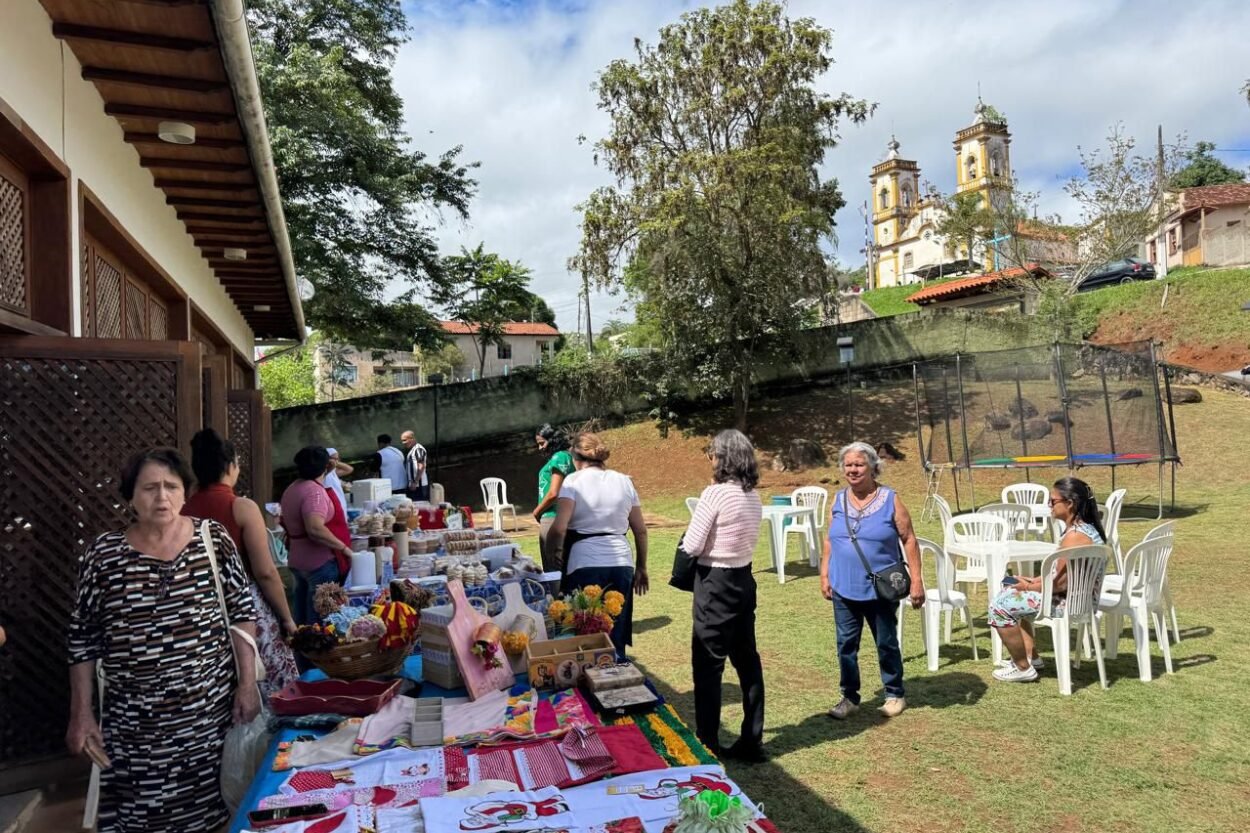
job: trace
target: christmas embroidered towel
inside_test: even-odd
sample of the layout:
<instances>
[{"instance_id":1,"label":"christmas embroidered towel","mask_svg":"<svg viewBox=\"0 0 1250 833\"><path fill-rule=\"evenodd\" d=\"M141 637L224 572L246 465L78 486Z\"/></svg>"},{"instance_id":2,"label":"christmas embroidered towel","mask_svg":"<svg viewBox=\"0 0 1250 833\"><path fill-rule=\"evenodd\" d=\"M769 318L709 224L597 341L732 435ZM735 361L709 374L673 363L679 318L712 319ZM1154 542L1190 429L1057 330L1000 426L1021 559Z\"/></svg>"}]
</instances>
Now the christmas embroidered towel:
<instances>
[{"instance_id":1,"label":"christmas embroidered towel","mask_svg":"<svg viewBox=\"0 0 1250 833\"><path fill-rule=\"evenodd\" d=\"M558 789L552 787L534 791L494 793L479 797L449 797L426 799L421 803L427 833L465 833L469 831L486 831L490 833L501 833L505 831L525 831L537 829L560 829L581 827L580 823L569 810L569 806Z\"/></svg>"}]
</instances>

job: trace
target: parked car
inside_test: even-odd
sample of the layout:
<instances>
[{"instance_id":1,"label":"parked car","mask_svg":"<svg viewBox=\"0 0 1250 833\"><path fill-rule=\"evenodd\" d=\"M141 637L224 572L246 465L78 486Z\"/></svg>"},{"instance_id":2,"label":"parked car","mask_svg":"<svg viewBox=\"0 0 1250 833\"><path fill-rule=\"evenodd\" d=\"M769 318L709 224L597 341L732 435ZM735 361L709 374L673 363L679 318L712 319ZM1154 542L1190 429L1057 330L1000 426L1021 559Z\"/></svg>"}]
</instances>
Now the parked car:
<instances>
[{"instance_id":1,"label":"parked car","mask_svg":"<svg viewBox=\"0 0 1250 833\"><path fill-rule=\"evenodd\" d=\"M1133 257L1129 257L1107 263L1086 277L1079 287L1077 291L1087 291L1109 285L1126 283L1137 280L1153 280L1156 276L1156 270L1152 263Z\"/></svg>"}]
</instances>

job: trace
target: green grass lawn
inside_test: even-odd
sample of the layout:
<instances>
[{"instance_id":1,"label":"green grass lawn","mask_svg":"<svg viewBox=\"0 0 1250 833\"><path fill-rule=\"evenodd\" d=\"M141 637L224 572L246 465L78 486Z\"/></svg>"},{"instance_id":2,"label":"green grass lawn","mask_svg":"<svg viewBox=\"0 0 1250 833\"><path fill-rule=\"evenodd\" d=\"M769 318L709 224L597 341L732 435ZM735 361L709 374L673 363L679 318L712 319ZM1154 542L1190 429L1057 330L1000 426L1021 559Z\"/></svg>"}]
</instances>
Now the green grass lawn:
<instances>
[{"instance_id":1,"label":"green grass lawn","mask_svg":"<svg viewBox=\"0 0 1250 833\"><path fill-rule=\"evenodd\" d=\"M916 312L921 308L917 305L909 303L904 299L921 289L921 285L905 285L879 288L865 291L859 297L879 317L885 317ZM934 285L936 282L929 282L926 286Z\"/></svg>"},{"instance_id":2,"label":"green grass lawn","mask_svg":"<svg viewBox=\"0 0 1250 833\"><path fill-rule=\"evenodd\" d=\"M1073 672L1074 695L1059 695L1047 635L1040 636L1048 667L1039 684L1011 685L992 681L983 588L972 595L980 661L973 662L964 631L957 623L952 644L942 646L939 671L926 671L917 613L907 616L904 650L909 710L891 722L875 715L881 696L874 650L861 653L866 708L842 724L823 715L839 699L831 606L820 597L817 573L800 554L797 537L789 546L785 585L778 584L763 542L754 558L759 591L757 634L767 681L766 748L772 759L759 767L728 763L729 773L786 833L886 831L1236 831L1250 829L1245 805L1250 797L1250 757L1247 679L1250 633L1241 583L1246 561L1245 507L1250 504L1250 402L1235 396L1204 391L1205 403L1176 409L1180 449L1186 464L1178 474L1178 542L1170 571L1184 640L1172 648L1176 674L1165 676L1159 647L1153 646L1155 681L1139 682L1130 637L1122 638L1120 657L1108 663L1109 689L1101 690L1092 659ZM688 518L681 499L698 493L706 478L686 483L675 478L642 493L644 510L671 520L650 530L652 593L637 601L633 655L687 722L694 723L690 661L691 597L665 585L678 535ZM892 465L884 478L919 516L925 487L912 443L899 442L909 459ZM1153 498L1156 470L1144 467L1118 474L1138 515ZM763 495L837 476L831 468L786 477L767 472ZM726 671L723 741L734 740L740 715L736 675ZM977 502L986 502L1021 473L977 473ZM1127 521L1120 526L1125 548L1139 541L1153 524ZM608 434L609 442L634 443L648 429L631 426ZM1100 498L1111 486L1107 468L1085 470ZM654 460L672 460L673 445L650 434ZM942 540L935 522L920 521L919 534Z\"/></svg>"}]
</instances>

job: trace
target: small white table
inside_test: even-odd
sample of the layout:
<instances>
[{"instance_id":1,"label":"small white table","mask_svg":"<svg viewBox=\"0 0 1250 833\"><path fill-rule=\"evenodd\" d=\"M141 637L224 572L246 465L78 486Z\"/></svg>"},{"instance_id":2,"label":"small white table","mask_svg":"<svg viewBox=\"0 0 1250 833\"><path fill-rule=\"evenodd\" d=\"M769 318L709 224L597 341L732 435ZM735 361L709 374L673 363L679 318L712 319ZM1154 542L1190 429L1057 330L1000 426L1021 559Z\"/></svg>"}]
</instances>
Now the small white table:
<instances>
[{"instance_id":1,"label":"small white table","mask_svg":"<svg viewBox=\"0 0 1250 833\"><path fill-rule=\"evenodd\" d=\"M984 559L987 571L987 606L1002 589L1002 579L1006 576L1008 564L1015 562L1038 564L1058 549L1055 544L1047 541L1027 540L1009 540L993 542L970 542L949 544L946 549L950 555ZM996 629L991 628L991 659L997 664L1002 654L1002 644Z\"/></svg>"},{"instance_id":2,"label":"small white table","mask_svg":"<svg viewBox=\"0 0 1250 833\"><path fill-rule=\"evenodd\" d=\"M816 562L820 556L819 543L815 541L815 531L817 527L817 516L815 507L787 505L766 505L762 507L764 520L770 525L770 549L779 583L784 583L784 565L786 549L785 532L785 520L806 518L813 532L813 546L809 546L809 561Z\"/></svg>"}]
</instances>

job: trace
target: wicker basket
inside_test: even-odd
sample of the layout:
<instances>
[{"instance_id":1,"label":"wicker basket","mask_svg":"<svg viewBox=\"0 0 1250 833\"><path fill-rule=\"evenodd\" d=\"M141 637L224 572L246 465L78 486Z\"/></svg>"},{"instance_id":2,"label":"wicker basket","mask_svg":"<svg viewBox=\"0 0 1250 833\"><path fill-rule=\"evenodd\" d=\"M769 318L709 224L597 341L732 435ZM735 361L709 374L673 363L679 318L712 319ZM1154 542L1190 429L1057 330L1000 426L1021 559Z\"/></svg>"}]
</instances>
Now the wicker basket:
<instances>
[{"instance_id":1,"label":"wicker basket","mask_svg":"<svg viewBox=\"0 0 1250 833\"><path fill-rule=\"evenodd\" d=\"M305 653L306 658L331 679L352 680L366 677L397 674L412 649L413 640L402 646L386 650L379 649L376 641L359 641L339 645L327 651L315 654Z\"/></svg>"}]
</instances>

